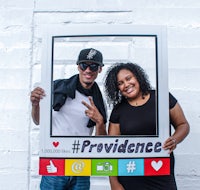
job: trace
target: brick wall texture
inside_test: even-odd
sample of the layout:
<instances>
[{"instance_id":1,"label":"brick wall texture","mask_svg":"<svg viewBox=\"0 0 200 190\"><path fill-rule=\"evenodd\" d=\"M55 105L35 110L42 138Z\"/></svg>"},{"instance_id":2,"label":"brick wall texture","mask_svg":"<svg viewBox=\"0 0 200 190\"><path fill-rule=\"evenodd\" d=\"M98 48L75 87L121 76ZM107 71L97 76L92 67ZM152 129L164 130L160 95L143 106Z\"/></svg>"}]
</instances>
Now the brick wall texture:
<instances>
[{"instance_id":1,"label":"brick wall texture","mask_svg":"<svg viewBox=\"0 0 200 190\"><path fill-rule=\"evenodd\" d=\"M95 25L99 24L111 27L114 25L167 25L168 62L168 67L169 89L180 103L190 124L191 128L189 136L179 145L175 151L176 163L175 169L177 182L179 190L200 190L200 153L199 142L200 130L199 126L200 118L200 110L199 106L200 98L200 66L199 62L200 58L200 1L194 0L167 0L163 1L157 0L75 0L14 0L0 0L0 92L0 172L1 176L0 185L0 190L39 190L40 177L38 173L39 128L33 124L30 113L31 107L29 96L34 84L41 81L41 45L43 28L49 25L54 27L75 25L81 26L84 31L84 25ZM110 190L107 177L98 178L92 177L91 190ZM110 50L104 46L108 62L115 61L116 57ZM72 73L62 65L58 63L57 67L57 71L66 69L62 76L67 76ZM76 72L76 68L70 62L68 66L74 72ZM101 86L101 80L99 80Z\"/></svg>"}]
</instances>

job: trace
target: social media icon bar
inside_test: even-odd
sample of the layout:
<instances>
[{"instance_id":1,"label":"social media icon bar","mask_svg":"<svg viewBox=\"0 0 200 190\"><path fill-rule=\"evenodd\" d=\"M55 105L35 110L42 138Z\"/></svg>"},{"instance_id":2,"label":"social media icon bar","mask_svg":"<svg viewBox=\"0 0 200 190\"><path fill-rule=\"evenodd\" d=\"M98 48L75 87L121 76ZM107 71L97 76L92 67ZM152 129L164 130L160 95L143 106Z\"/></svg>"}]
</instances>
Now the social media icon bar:
<instances>
[{"instance_id":1,"label":"social media icon bar","mask_svg":"<svg viewBox=\"0 0 200 190\"><path fill-rule=\"evenodd\" d=\"M122 176L143 176L170 175L170 158L151 158L119 159L68 159L46 158L40 158L39 174L42 175L65 176Z\"/></svg>"}]
</instances>

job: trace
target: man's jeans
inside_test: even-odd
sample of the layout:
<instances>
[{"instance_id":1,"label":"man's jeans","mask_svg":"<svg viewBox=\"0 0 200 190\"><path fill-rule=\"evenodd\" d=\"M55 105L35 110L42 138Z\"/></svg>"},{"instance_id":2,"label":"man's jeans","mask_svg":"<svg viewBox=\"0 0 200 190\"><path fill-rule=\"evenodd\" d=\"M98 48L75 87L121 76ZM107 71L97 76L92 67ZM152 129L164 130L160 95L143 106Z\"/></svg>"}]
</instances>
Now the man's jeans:
<instances>
[{"instance_id":1,"label":"man's jeans","mask_svg":"<svg viewBox=\"0 0 200 190\"><path fill-rule=\"evenodd\" d=\"M40 187L41 190L89 190L90 188L90 177L86 176L42 176Z\"/></svg>"}]
</instances>

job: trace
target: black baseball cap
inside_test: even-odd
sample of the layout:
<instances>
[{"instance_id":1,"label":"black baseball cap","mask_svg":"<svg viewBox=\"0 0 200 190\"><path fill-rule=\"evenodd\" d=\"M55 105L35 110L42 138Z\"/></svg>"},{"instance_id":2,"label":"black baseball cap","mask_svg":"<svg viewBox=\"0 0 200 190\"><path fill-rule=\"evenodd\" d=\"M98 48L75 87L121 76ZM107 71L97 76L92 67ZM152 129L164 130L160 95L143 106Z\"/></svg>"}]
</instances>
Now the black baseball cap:
<instances>
[{"instance_id":1,"label":"black baseball cap","mask_svg":"<svg viewBox=\"0 0 200 190\"><path fill-rule=\"evenodd\" d=\"M103 57L101 52L97 50L92 48L87 48L89 49L85 49L81 50L81 51L78 57L77 64L81 63L82 62L90 62L99 64L100 66L104 66L103 61Z\"/></svg>"}]
</instances>

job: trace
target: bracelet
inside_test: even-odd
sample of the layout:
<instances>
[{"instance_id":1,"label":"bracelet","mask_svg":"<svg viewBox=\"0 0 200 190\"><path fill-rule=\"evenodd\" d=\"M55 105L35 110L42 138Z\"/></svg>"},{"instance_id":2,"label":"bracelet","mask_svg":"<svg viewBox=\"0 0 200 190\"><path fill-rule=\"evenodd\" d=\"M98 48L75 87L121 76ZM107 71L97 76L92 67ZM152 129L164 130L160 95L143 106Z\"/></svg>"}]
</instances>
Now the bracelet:
<instances>
[{"instance_id":1,"label":"bracelet","mask_svg":"<svg viewBox=\"0 0 200 190\"><path fill-rule=\"evenodd\" d=\"M174 143L176 146L177 144L177 142L176 138L172 137L170 137Z\"/></svg>"}]
</instances>

